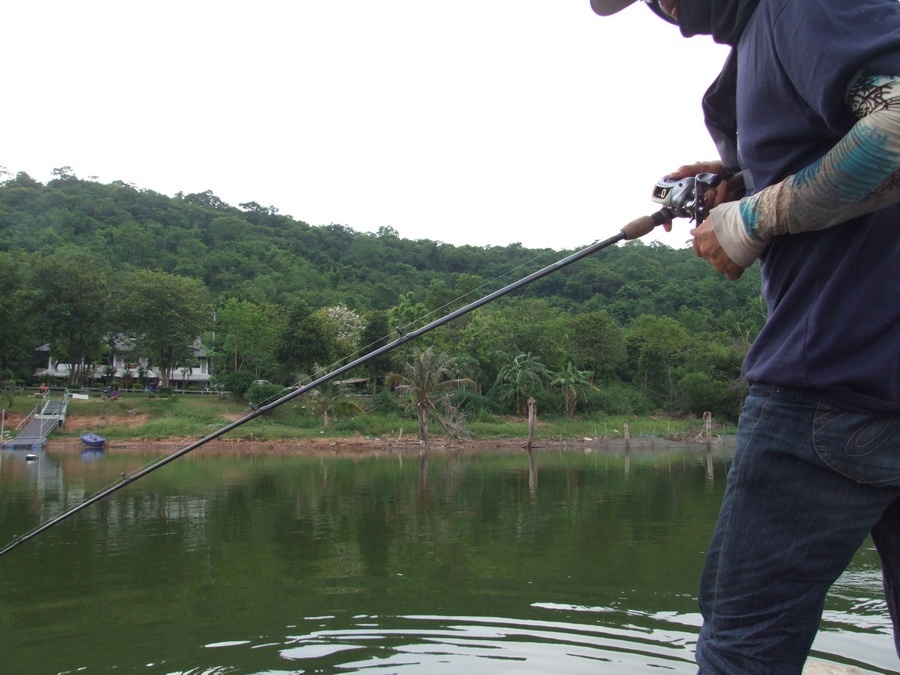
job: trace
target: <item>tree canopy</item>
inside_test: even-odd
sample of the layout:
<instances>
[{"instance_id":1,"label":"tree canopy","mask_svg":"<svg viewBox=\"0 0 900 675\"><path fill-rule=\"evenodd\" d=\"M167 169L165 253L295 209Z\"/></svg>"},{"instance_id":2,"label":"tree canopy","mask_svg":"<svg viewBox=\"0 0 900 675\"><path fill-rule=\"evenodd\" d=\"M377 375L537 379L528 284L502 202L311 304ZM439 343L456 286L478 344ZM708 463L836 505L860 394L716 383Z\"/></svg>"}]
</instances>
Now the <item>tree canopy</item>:
<instances>
[{"instance_id":1,"label":"tree canopy","mask_svg":"<svg viewBox=\"0 0 900 675\"><path fill-rule=\"evenodd\" d=\"M36 366L35 348L46 343L71 363L95 363L104 358L103 337L111 333L133 334L160 370L170 371L199 336L216 360L216 373L241 375L241 381L263 378L286 384L314 364L345 361L568 255L570 251L527 249L516 243L504 246L453 246L436 239L406 240L386 225L374 233L357 232L344 225L313 226L252 201L232 207L210 192L169 196L118 181L106 184L78 178L70 167L61 167L45 185L22 172L0 184L0 366L27 380ZM523 392L508 397L511 380L497 377L506 366L496 354L523 355L546 368L539 387L542 409L565 409L564 388L554 394L550 383L580 379L577 397L569 386L568 405L583 409L633 406L702 411L716 405L734 411L734 382L740 380L740 359L763 322L758 269L750 268L739 282L727 282L688 249L638 241L611 247L460 318L359 373L381 379L428 346L454 360L460 375L473 380L487 405L521 409Z\"/></svg>"}]
</instances>

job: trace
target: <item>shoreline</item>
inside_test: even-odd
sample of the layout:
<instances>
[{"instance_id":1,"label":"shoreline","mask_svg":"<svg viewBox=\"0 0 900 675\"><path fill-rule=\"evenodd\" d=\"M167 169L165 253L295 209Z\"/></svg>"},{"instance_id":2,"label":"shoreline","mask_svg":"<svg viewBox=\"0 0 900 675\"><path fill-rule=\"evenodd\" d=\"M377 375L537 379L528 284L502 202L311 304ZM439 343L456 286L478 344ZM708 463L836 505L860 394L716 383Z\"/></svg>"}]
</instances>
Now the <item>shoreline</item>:
<instances>
[{"instance_id":1,"label":"shoreline","mask_svg":"<svg viewBox=\"0 0 900 675\"><path fill-rule=\"evenodd\" d=\"M360 456L385 453L418 454L423 452L516 453L528 454L527 438L499 439L448 439L444 437L431 439L428 443L420 443L414 439L407 440L362 437L330 438L253 440L241 438L211 440L190 451L215 456L316 456L323 455ZM532 446L532 453L539 454L549 452L605 452L646 451L701 450L710 451L714 448L720 451L728 447L730 438L716 437L710 443L703 440L680 441L654 437L640 437L627 440L620 438L584 438L536 439ZM101 450L110 454L154 454L165 456L181 451L202 440L189 438L155 439L131 439L107 441L100 449L83 445L78 438L55 439L51 438L46 441L44 449L54 454L78 454L87 449Z\"/></svg>"},{"instance_id":2,"label":"shoreline","mask_svg":"<svg viewBox=\"0 0 900 675\"><path fill-rule=\"evenodd\" d=\"M427 443L420 443L416 440L381 439L360 437L330 438L253 440L241 438L229 439L217 439L207 442L191 451L213 453L220 455L248 454L269 455L346 454L358 455L379 452L462 451L516 451L527 452L527 441L523 439L473 439L449 440L445 438L432 439ZM167 454L177 452L203 439L174 438L170 439L132 439L107 441L100 449L115 454L159 452ZM86 449L79 439L48 439L45 446L47 450L68 454ZM533 450L583 448L587 441L580 439L535 443Z\"/></svg>"}]
</instances>

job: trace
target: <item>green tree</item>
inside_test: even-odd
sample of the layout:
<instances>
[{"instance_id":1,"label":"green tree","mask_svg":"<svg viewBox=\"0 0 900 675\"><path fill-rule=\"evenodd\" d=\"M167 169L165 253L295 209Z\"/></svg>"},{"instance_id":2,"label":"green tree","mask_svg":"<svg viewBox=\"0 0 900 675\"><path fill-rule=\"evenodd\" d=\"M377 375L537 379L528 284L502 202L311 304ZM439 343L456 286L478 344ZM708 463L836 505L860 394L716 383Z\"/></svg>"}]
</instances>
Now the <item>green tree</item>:
<instances>
[{"instance_id":1,"label":"green tree","mask_svg":"<svg viewBox=\"0 0 900 675\"><path fill-rule=\"evenodd\" d=\"M36 305L41 314L41 327L53 352L60 361L70 363L70 383L84 385L100 355L103 339L110 328L110 310L111 290L110 273L103 260L85 251L68 249L49 256L35 259L33 266Z\"/></svg>"},{"instance_id":2,"label":"green tree","mask_svg":"<svg viewBox=\"0 0 900 675\"><path fill-rule=\"evenodd\" d=\"M204 234L204 238L208 245L220 245L224 242L236 241L242 237L242 233L246 230L248 223L244 218L234 215L223 215L212 219L207 230Z\"/></svg>"},{"instance_id":3,"label":"green tree","mask_svg":"<svg viewBox=\"0 0 900 675\"><path fill-rule=\"evenodd\" d=\"M638 382L649 392L653 392L661 400L672 406L677 398L676 381L676 369L682 361L687 347L691 342L689 335L683 326L673 318L644 315L635 320L628 328L626 342L629 369L634 381Z\"/></svg>"},{"instance_id":4,"label":"green tree","mask_svg":"<svg viewBox=\"0 0 900 675\"><path fill-rule=\"evenodd\" d=\"M274 309L245 300L229 297L216 313L217 328L223 332L222 343L231 355L229 371L239 372L246 366L250 367L257 377L274 363L272 355L274 351L277 325L274 319Z\"/></svg>"},{"instance_id":5,"label":"green tree","mask_svg":"<svg viewBox=\"0 0 900 675\"><path fill-rule=\"evenodd\" d=\"M749 338L745 335L736 339L729 335L720 333L706 333L702 339L694 340L684 353L683 362L679 370L678 386L681 408L698 416L709 410L717 417L736 420L742 403L749 387L742 373L742 363L750 344Z\"/></svg>"},{"instance_id":6,"label":"green tree","mask_svg":"<svg viewBox=\"0 0 900 675\"><path fill-rule=\"evenodd\" d=\"M331 380L320 385L309 393L309 397L322 416L323 428L327 430L332 416L336 419L338 414L360 414L364 412L363 408L352 397L352 391L349 386Z\"/></svg>"},{"instance_id":7,"label":"green tree","mask_svg":"<svg viewBox=\"0 0 900 675\"><path fill-rule=\"evenodd\" d=\"M408 332L426 324L429 311L425 304L420 302L415 302L415 293L411 291L398 297L398 304L389 310L388 314L389 319L396 330L403 332Z\"/></svg>"},{"instance_id":8,"label":"green tree","mask_svg":"<svg viewBox=\"0 0 900 675\"><path fill-rule=\"evenodd\" d=\"M34 318L38 313L31 311L26 279L22 277L27 268L24 257L5 252L0 254L0 369L9 369L13 374L21 376L33 372L34 349L40 339L34 335Z\"/></svg>"},{"instance_id":9,"label":"green tree","mask_svg":"<svg viewBox=\"0 0 900 675\"><path fill-rule=\"evenodd\" d=\"M472 380L456 376L455 368L456 360L445 353L439 353L430 347L421 351L413 352L410 359L404 364L402 372L393 374L389 378L389 382L395 386L399 392L408 394L417 414L420 442L428 442L428 421L433 416L449 435L456 435L465 432L457 418L458 412L450 403L448 397L440 398L442 394L462 388L474 388L475 384ZM438 410L439 403L443 409L443 415Z\"/></svg>"},{"instance_id":10,"label":"green tree","mask_svg":"<svg viewBox=\"0 0 900 675\"><path fill-rule=\"evenodd\" d=\"M427 290L424 304L428 307L430 311L435 312L439 315L446 314L451 303L454 298L452 291L444 279L435 276L431 281Z\"/></svg>"},{"instance_id":11,"label":"green tree","mask_svg":"<svg viewBox=\"0 0 900 675\"><path fill-rule=\"evenodd\" d=\"M592 371L578 371L570 361L563 370L555 374L551 384L560 388L564 397L564 412L567 417L573 417L579 395L587 390L599 391L599 389L591 383Z\"/></svg>"},{"instance_id":12,"label":"green tree","mask_svg":"<svg viewBox=\"0 0 900 675\"><path fill-rule=\"evenodd\" d=\"M617 372L625 357L625 347L623 331L617 322L606 311L598 311L563 317L561 326L564 337L565 351L577 368L589 370L599 377L603 376L608 377Z\"/></svg>"},{"instance_id":13,"label":"green tree","mask_svg":"<svg viewBox=\"0 0 900 675\"><path fill-rule=\"evenodd\" d=\"M322 320L312 312L306 302L297 299L290 307L286 313L276 338L276 355L282 371L283 382L296 377L301 372L310 372L316 363L329 361L330 347Z\"/></svg>"},{"instance_id":14,"label":"green tree","mask_svg":"<svg viewBox=\"0 0 900 675\"><path fill-rule=\"evenodd\" d=\"M477 299L476 290L483 284L483 278L479 275L475 275L468 273L461 273L457 279L454 290L455 301L450 309L455 309L461 306L469 303Z\"/></svg>"},{"instance_id":15,"label":"green tree","mask_svg":"<svg viewBox=\"0 0 900 675\"><path fill-rule=\"evenodd\" d=\"M389 344L396 335L391 335L389 320L386 311L374 311L367 314L365 327L360 337L361 350L364 354L368 354L385 345ZM365 372L371 380L373 393L379 390L379 382L384 380L391 368L391 358L390 353L369 359L364 366Z\"/></svg>"},{"instance_id":16,"label":"green tree","mask_svg":"<svg viewBox=\"0 0 900 675\"><path fill-rule=\"evenodd\" d=\"M498 370L496 353L517 350L515 342L516 333L513 321L509 318L492 311L488 308L482 308L471 313L465 326L459 333L455 355L467 365L467 372L472 373L483 390L487 390L495 382Z\"/></svg>"},{"instance_id":17,"label":"green tree","mask_svg":"<svg viewBox=\"0 0 900 675\"><path fill-rule=\"evenodd\" d=\"M497 352L497 358L503 364L498 373L495 384L502 399L512 401L515 414L525 414L525 407L528 399L543 387L544 381L550 377L550 372L540 359L530 353L520 352L512 357L504 352Z\"/></svg>"},{"instance_id":18,"label":"green tree","mask_svg":"<svg viewBox=\"0 0 900 675\"><path fill-rule=\"evenodd\" d=\"M511 353L514 351L540 354L543 362L550 368L556 369L561 368L569 357L564 351L564 334L559 323L563 315L561 310L553 306L544 298L521 299L498 310L497 314L507 318L512 329L512 338L514 344L497 348Z\"/></svg>"},{"instance_id":19,"label":"green tree","mask_svg":"<svg viewBox=\"0 0 900 675\"><path fill-rule=\"evenodd\" d=\"M209 325L212 312L210 304L206 298L206 287L198 280L150 270L136 270L122 287L120 317L124 327L136 334L140 348L152 359L153 363L161 372L161 385L167 388L177 363L189 361L192 357L192 345Z\"/></svg>"},{"instance_id":20,"label":"green tree","mask_svg":"<svg viewBox=\"0 0 900 675\"><path fill-rule=\"evenodd\" d=\"M285 389L279 385L266 382L255 382L247 385L242 395L245 401L254 407L259 407L263 405L271 403L285 394ZM228 378L229 382L236 385L239 389L244 382L249 382L248 373L242 374L235 374ZM266 420L271 416L272 410L264 414ZM243 375L243 381L234 375ZM231 392L234 394L236 390L231 388Z\"/></svg>"}]
</instances>

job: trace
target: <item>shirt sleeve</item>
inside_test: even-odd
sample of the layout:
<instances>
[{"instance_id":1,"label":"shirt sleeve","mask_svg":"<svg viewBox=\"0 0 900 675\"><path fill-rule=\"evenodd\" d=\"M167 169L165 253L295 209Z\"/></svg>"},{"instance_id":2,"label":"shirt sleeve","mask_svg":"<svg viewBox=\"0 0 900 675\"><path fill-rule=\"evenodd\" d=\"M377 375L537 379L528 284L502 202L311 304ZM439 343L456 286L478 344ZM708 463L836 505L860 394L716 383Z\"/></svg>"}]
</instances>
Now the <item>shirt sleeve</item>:
<instances>
[{"instance_id":1,"label":"shirt sleeve","mask_svg":"<svg viewBox=\"0 0 900 675\"><path fill-rule=\"evenodd\" d=\"M821 159L782 181L741 200L720 205L711 211L712 223L720 243L731 259L743 267L749 266L775 236L820 230L900 202L900 76L859 74L848 89L846 103L857 120L848 133Z\"/></svg>"}]
</instances>

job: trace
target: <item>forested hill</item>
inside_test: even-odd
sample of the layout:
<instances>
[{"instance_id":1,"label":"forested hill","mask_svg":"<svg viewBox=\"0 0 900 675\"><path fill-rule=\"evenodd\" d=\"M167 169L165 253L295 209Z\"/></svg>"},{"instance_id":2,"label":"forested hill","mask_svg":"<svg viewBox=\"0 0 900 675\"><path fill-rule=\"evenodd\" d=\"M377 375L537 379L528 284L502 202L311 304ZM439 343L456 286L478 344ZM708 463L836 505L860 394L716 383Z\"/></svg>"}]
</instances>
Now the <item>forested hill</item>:
<instances>
[{"instance_id":1,"label":"forested hill","mask_svg":"<svg viewBox=\"0 0 900 675\"><path fill-rule=\"evenodd\" d=\"M195 363L191 345L199 338L214 367L216 383L241 394L258 378L289 385L323 364L335 364L431 320L564 258L570 251L529 250L517 244L495 247L455 246L436 241L402 239L390 227L368 235L340 225L311 226L253 202L231 207L209 192L171 197L122 183L100 184L58 170L56 178L44 185L21 173L0 185L0 380L33 380L44 344L63 363L71 364L71 382L86 382L95 364L110 364L117 335L136 341L128 351L135 365L141 357L161 372L164 384L181 368ZM758 272L752 267L739 282L727 282L690 251L638 241L605 249L477 310L369 365L359 374L375 385L409 366L417 354L437 354L450 361L427 361L438 370L474 381L487 409L521 413L525 401L534 396L543 410L588 411L672 410L734 415L741 390L740 361L762 321ZM466 413L478 414L471 398Z\"/></svg>"},{"instance_id":2,"label":"forested hill","mask_svg":"<svg viewBox=\"0 0 900 675\"><path fill-rule=\"evenodd\" d=\"M23 173L0 184L0 251L19 256L27 265L28 254L44 255L79 249L95 260L94 264L124 274L136 269L158 270L203 281L213 303L225 295L284 307L301 298L312 308L342 304L359 312L393 307L401 294L413 293L415 301L434 309L452 301L458 294L487 282L484 291L492 290L564 257L565 251L527 249L518 244L485 247L449 245L436 240L407 240L387 226L375 234L361 233L341 225L313 226L253 202L230 206L209 192L168 196L120 182L106 184L80 179L65 170L56 170L57 178L43 185ZM740 324L751 330L758 319L758 272L751 268L738 283L727 282L686 249L637 242L613 247L549 276L516 295L543 298L559 309L570 313L605 310L623 325L643 314L676 317L696 313L730 333Z\"/></svg>"}]
</instances>

